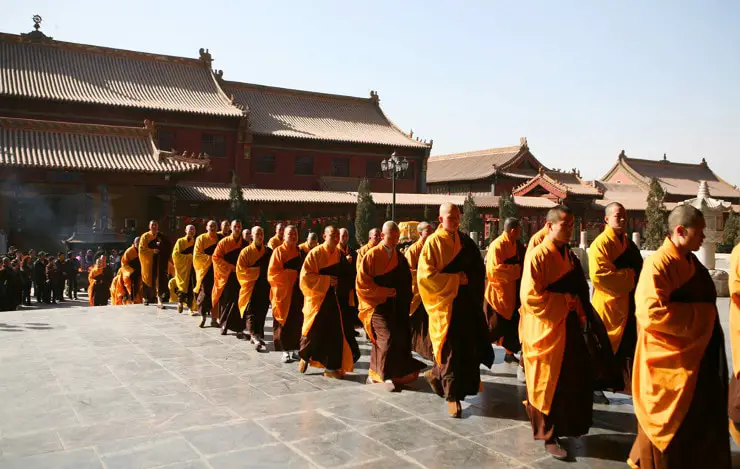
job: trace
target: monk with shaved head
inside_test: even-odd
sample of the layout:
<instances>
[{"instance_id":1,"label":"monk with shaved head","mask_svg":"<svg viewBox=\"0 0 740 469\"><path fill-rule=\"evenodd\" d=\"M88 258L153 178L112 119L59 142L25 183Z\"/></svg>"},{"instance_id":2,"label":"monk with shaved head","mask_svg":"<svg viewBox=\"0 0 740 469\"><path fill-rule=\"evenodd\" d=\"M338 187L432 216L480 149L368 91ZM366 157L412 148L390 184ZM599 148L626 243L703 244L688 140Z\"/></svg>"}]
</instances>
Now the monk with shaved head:
<instances>
[{"instance_id":1,"label":"monk with shaved head","mask_svg":"<svg viewBox=\"0 0 740 469\"><path fill-rule=\"evenodd\" d=\"M193 265L196 276L196 283L194 289L196 297L197 306L202 317L200 328L205 327L207 316L211 315L210 327L218 327L218 317L217 310L213 310L211 299L214 282L214 273L213 269L212 258L220 238L218 232L218 223L214 220L209 220L206 225L206 233L202 234L197 237L194 245L193 258Z\"/></svg>"},{"instance_id":2,"label":"monk with shaved head","mask_svg":"<svg viewBox=\"0 0 740 469\"><path fill-rule=\"evenodd\" d=\"M356 266L359 270L359 265L363 256L372 248L379 244L381 237L381 231L377 228L372 228L368 234L368 242L364 245L358 249L357 253Z\"/></svg>"},{"instance_id":3,"label":"monk with shaved head","mask_svg":"<svg viewBox=\"0 0 740 469\"><path fill-rule=\"evenodd\" d=\"M412 358L411 351L410 325L408 317L412 296L411 273L406 260L396 249L400 235L399 227L392 221L388 221L383 224L380 244L370 249L362 259L357 275L356 288L359 301L359 316L372 343L371 359L368 379L368 383L386 383L391 391L416 379L420 370L424 368L424 364Z\"/></svg>"},{"instance_id":4,"label":"monk with shaved head","mask_svg":"<svg viewBox=\"0 0 740 469\"><path fill-rule=\"evenodd\" d=\"M417 277L419 292L429 318L429 333L433 348L434 368L425 373L425 377L434 391L446 400L449 416L460 419L462 413L461 402L466 396L477 394L481 388L480 364L491 367L494 359L493 350L488 337L486 321L483 309L483 298L485 287L485 268L480 251L474 241L460 230L460 211L456 205L448 203L440 205L438 230L428 237L421 251L418 266Z\"/></svg>"},{"instance_id":5,"label":"monk with shaved head","mask_svg":"<svg viewBox=\"0 0 740 469\"><path fill-rule=\"evenodd\" d=\"M303 243L299 244L298 248L301 252L304 259L308 254L314 247L318 246L319 242L318 233L313 232L308 233L306 241Z\"/></svg>"},{"instance_id":6,"label":"monk with shaved head","mask_svg":"<svg viewBox=\"0 0 740 469\"><path fill-rule=\"evenodd\" d=\"M429 335L429 317L420 296L417 279L419 258L423 247L427 239L434 231L430 223L423 221L417 225L417 230L419 234L419 239L406 249L404 254L412 276L412 298L409 311L411 332L412 350L428 360L432 360L433 354L432 344Z\"/></svg>"},{"instance_id":7,"label":"monk with shaved head","mask_svg":"<svg viewBox=\"0 0 740 469\"><path fill-rule=\"evenodd\" d=\"M196 229L194 225L187 225L185 229L185 236L178 239L176 242L172 252L172 259L175 271L174 281L175 293L177 297L178 305L177 309L179 314L183 312L184 307L188 307L191 313L195 308L195 302L193 290L196 282L196 276L193 266L193 257Z\"/></svg>"},{"instance_id":8,"label":"monk with shaved head","mask_svg":"<svg viewBox=\"0 0 740 469\"><path fill-rule=\"evenodd\" d=\"M245 323L248 333L248 338L257 351L262 352L266 351L266 345L264 339L264 326L270 302L269 296L270 288L267 277L269 264L273 251L265 245L263 227L256 226L251 229L252 242L242 249L237 264L236 272L241 288L239 298L239 312Z\"/></svg>"},{"instance_id":9,"label":"monk with shaved head","mask_svg":"<svg viewBox=\"0 0 740 469\"><path fill-rule=\"evenodd\" d=\"M301 333L303 321L303 308L304 298L300 288L298 277L302 266L303 260L297 247L298 235L296 227L289 224L284 230L283 243L275 249L270 259L268 270L268 279L271 289L271 295L273 322L273 341L275 350L283 352L282 363L288 363L299 359L298 350L300 346Z\"/></svg>"},{"instance_id":10,"label":"monk with shaved head","mask_svg":"<svg viewBox=\"0 0 740 469\"><path fill-rule=\"evenodd\" d=\"M167 272L169 259L169 249L171 246L166 238L159 230L159 224L155 219L149 222L149 231L141 235L138 249L142 270L143 291L144 303L146 305L156 301L158 309L164 309L163 302L169 295Z\"/></svg>"},{"instance_id":11,"label":"monk with shaved head","mask_svg":"<svg viewBox=\"0 0 740 469\"><path fill-rule=\"evenodd\" d=\"M668 218L668 235L659 249L646 260L638 281L636 293L636 314L638 334L632 385L634 408L638 423L638 432L627 463L634 468L731 468L727 412L728 380L724 340L716 305L716 290L710 274L692 252L699 249L704 239L705 220L701 211L689 205L680 205L672 210Z\"/></svg>"},{"instance_id":12,"label":"monk with shaved head","mask_svg":"<svg viewBox=\"0 0 740 469\"><path fill-rule=\"evenodd\" d=\"M237 338L242 339L246 337L244 333L246 326L244 318L239 307L240 284L237 275L236 270L239 257L246 244L242 237L242 225L240 220L233 220L230 227L229 235L219 241L213 255L214 284L211 301L219 308L221 332L222 335L226 335L230 329L236 333Z\"/></svg>"},{"instance_id":13,"label":"monk with shaved head","mask_svg":"<svg viewBox=\"0 0 740 469\"><path fill-rule=\"evenodd\" d=\"M284 227L283 223L278 222L275 227L275 235L270 238L267 243L267 247L274 251L278 246L282 244L284 240L283 235L284 237Z\"/></svg>"}]
</instances>

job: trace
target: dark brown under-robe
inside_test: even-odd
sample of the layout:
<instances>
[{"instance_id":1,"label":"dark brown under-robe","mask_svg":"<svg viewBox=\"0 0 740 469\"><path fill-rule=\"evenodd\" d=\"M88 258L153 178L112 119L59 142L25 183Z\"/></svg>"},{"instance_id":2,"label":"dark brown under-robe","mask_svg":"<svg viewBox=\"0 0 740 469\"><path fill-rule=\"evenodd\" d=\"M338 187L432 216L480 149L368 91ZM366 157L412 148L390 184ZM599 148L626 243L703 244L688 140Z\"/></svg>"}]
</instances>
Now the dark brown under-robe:
<instances>
[{"instance_id":1,"label":"dark brown under-robe","mask_svg":"<svg viewBox=\"0 0 740 469\"><path fill-rule=\"evenodd\" d=\"M260 271L259 276L255 283L251 297L245 311L245 315L246 327L253 336L259 339L264 339L264 326L267 314L270 304L270 286L267 280L267 273L272 252L269 247L265 246L265 252L253 267L259 267Z\"/></svg>"},{"instance_id":2,"label":"dark brown under-robe","mask_svg":"<svg viewBox=\"0 0 740 469\"><path fill-rule=\"evenodd\" d=\"M433 349L429 333L429 318L423 303L420 303L416 310L409 319L410 323L411 342L412 350L428 360L433 361Z\"/></svg>"},{"instance_id":3,"label":"dark brown under-robe","mask_svg":"<svg viewBox=\"0 0 740 469\"><path fill-rule=\"evenodd\" d=\"M284 326L277 321L273 320L273 340L275 351L297 351L300 347L303 322L303 308L304 298L300 288L298 279L297 278L293 286L289 311ZM299 272L302 264L302 256L297 256L283 264L285 269L292 269Z\"/></svg>"},{"instance_id":4,"label":"dark brown under-robe","mask_svg":"<svg viewBox=\"0 0 740 469\"><path fill-rule=\"evenodd\" d=\"M300 340L299 355L303 360L322 363L326 370L340 370L342 366L344 335L340 312L334 287L330 286L323 301L322 305L307 336L302 336ZM328 271L324 274L322 268L322 275L332 275Z\"/></svg>"}]
</instances>

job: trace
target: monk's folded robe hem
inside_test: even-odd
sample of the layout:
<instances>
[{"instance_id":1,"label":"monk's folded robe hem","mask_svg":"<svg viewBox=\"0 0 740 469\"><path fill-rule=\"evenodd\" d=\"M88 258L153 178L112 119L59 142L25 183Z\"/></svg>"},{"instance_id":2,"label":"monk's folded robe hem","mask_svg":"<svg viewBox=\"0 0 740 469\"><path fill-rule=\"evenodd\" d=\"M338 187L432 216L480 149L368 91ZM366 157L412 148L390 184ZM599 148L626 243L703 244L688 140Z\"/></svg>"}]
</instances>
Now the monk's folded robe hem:
<instances>
[{"instance_id":1,"label":"monk's folded robe hem","mask_svg":"<svg viewBox=\"0 0 740 469\"><path fill-rule=\"evenodd\" d=\"M277 247L271 256L268 271L268 280L271 290L271 296L273 320L273 343L276 351L295 351L299 350L303 323L303 305L304 301L298 280L303 260L298 249L289 250L284 244Z\"/></svg>"}]
</instances>

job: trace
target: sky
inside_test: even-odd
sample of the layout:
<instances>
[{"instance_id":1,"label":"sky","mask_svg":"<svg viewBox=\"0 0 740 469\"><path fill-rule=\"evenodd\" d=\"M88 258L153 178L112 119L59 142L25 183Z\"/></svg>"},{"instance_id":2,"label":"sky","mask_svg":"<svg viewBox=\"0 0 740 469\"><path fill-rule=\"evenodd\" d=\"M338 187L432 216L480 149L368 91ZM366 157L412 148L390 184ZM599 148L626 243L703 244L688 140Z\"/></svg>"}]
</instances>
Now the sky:
<instances>
[{"instance_id":1,"label":"sky","mask_svg":"<svg viewBox=\"0 0 740 469\"><path fill-rule=\"evenodd\" d=\"M515 145L526 135L532 153L549 168L579 168L584 179L600 178L613 166L621 149L633 157L698 163L704 157L717 175L740 186L740 1L733 0L499 1L376 0L372 2L320 1L128 0L123 2L79 0L1 0L0 31L12 33L30 32L34 13L43 16L42 31L59 40L195 58L200 47L208 48L226 79L276 86L359 96L378 90L383 110L399 127L425 139L434 139L432 155Z\"/></svg>"}]
</instances>

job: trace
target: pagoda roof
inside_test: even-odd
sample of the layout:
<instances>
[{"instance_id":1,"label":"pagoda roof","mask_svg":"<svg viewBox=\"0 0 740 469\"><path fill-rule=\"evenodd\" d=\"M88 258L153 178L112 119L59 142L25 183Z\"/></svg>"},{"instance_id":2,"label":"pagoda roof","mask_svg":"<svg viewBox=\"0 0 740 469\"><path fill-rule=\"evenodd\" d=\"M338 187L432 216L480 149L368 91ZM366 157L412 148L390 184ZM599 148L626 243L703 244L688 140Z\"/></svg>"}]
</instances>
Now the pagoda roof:
<instances>
[{"instance_id":1,"label":"pagoda roof","mask_svg":"<svg viewBox=\"0 0 740 469\"><path fill-rule=\"evenodd\" d=\"M233 96L236 102L248 112L249 129L253 134L315 140L384 145L394 147L430 148L432 143L416 139L398 128L382 111L377 93L372 91L369 98L365 98L322 93L230 81L223 81L222 85L227 94Z\"/></svg>"},{"instance_id":2,"label":"pagoda roof","mask_svg":"<svg viewBox=\"0 0 740 469\"><path fill-rule=\"evenodd\" d=\"M532 190L537 187L541 187L559 198L564 199L570 195L583 195L587 196L600 197L602 193L595 183L588 183L582 180L576 171L566 172L551 170L546 171L542 170L534 177L513 189L512 192L514 195L525 196Z\"/></svg>"},{"instance_id":3,"label":"pagoda roof","mask_svg":"<svg viewBox=\"0 0 740 469\"><path fill-rule=\"evenodd\" d=\"M243 113L220 88L211 69L211 55L201 48L199 59L168 56L52 40L37 30L29 34L19 35L0 33L0 96L82 103L131 108L190 113L204 115L241 117Z\"/></svg>"},{"instance_id":4,"label":"pagoda roof","mask_svg":"<svg viewBox=\"0 0 740 469\"><path fill-rule=\"evenodd\" d=\"M526 179L536 175L538 167L546 168L532 154L529 149L526 138L522 138L518 146L503 147L459 153L429 156L427 167L427 183L454 181L470 181L484 179L489 177L496 173L504 174L513 177ZM529 160L534 169L515 169L518 164L525 160Z\"/></svg>"},{"instance_id":5,"label":"pagoda roof","mask_svg":"<svg viewBox=\"0 0 740 469\"><path fill-rule=\"evenodd\" d=\"M183 173L207 169L211 162L206 156L193 156L162 151L157 148L153 138L154 126L148 120L144 127L130 127L62 122L0 117L0 167L17 167L93 171L153 173Z\"/></svg>"}]
</instances>

